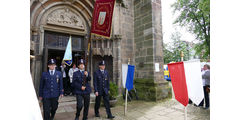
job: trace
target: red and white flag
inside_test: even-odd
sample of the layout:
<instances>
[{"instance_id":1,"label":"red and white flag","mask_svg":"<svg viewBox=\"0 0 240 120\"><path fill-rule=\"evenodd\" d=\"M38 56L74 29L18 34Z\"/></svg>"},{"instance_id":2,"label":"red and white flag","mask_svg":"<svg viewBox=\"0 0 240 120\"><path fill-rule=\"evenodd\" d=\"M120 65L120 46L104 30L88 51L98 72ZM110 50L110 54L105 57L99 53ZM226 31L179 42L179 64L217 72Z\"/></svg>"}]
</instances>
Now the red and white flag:
<instances>
[{"instance_id":1,"label":"red and white flag","mask_svg":"<svg viewBox=\"0 0 240 120\"><path fill-rule=\"evenodd\" d=\"M192 102L198 105L200 104L204 97L202 81L201 72L201 68L200 61L198 60L193 60L195 61L191 61L172 63L168 64L168 66L172 83L173 88L176 100L178 101L185 106L187 106L189 98L193 101Z\"/></svg>"}]
</instances>

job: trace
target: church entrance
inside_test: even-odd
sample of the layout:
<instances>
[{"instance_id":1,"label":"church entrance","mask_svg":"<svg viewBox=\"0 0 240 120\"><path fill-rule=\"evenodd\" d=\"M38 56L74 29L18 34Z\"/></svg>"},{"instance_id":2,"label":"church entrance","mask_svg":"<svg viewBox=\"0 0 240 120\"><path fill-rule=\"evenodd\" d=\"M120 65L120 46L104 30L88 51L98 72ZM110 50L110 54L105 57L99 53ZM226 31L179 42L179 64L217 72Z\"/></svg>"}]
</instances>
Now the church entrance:
<instances>
[{"instance_id":1,"label":"church entrance","mask_svg":"<svg viewBox=\"0 0 240 120\"><path fill-rule=\"evenodd\" d=\"M54 32L50 31L46 31L45 33L44 31L44 55L43 59L44 62L43 67L45 72L47 69L47 61L50 59L56 59L57 64L56 62L57 67L60 67L62 62L67 44L69 40L70 35L68 34ZM72 39L72 51L73 63L74 63L78 64L78 60L85 57L84 44L84 38L83 36L71 35Z\"/></svg>"},{"instance_id":2,"label":"church entrance","mask_svg":"<svg viewBox=\"0 0 240 120\"><path fill-rule=\"evenodd\" d=\"M56 59L56 63L57 67L61 66L62 61L64 56L65 50L59 50L49 49L48 52L48 60L51 59ZM72 54L73 59L73 63L79 64L78 63L79 59L84 58L84 51L80 52L73 51Z\"/></svg>"}]
</instances>

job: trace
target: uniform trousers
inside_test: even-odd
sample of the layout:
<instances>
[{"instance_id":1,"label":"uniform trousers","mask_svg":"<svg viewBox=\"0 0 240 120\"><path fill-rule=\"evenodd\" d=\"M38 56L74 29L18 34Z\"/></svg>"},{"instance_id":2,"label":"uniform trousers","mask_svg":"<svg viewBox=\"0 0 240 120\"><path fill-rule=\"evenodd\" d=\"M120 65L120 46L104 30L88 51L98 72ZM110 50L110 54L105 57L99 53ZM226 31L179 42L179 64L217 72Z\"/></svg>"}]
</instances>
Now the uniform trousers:
<instances>
[{"instance_id":1,"label":"uniform trousers","mask_svg":"<svg viewBox=\"0 0 240 120\"><path fill-rule=\"evenodd\" d=\"M203 87L204 91L204 98L200 104L199 105L199 106L203 106L204 100L205 100L206 105L204 106L208 108L210 104L209 103L209 93L207 91L208 86L210 89L210 87L211 86L207 85Z\"/></svg>"},{"instance_id":2,"label":"uniform trousers","mask_svg":"<svg viewBox=\"0 0 240 120\"><path fill-rule=\"evenodd\" d=\"M43 98L43 106L44 116L44 120L52 120L54 118L56 111L58 107L58 97L54 97L56 98Z\"/></svg>"},{"instance_id":3,"label":"uniform trousers","mask_svg":"<svg viewBox=\"0 0 240 120\"><path fill-rule=\"evenodd\" d=\"M80 113L82 109L83 105L84 105L83 118L83 120L87 119L89 107L90 101L90 94L80 94L82 95L78 94L76 95L77 103L77 108L76 117L79 117L80 115ZM84 104L83 103L84 100Z\"/></svg>"},{"instance_id":4,"label":"uniform trousers","mask_svg":"<svg viewBox=\"0 0 240 120\"><path fill-rule=\"evenodd\" d=\"M69 93L69 87L68 80L65 76L65 78L63 78L63 85L64 91L64 95L68 95Z\"/></svg>"},{"instance_id":5,"label":"uniform trousers","mask_svg":"<svg viewBox=\"0 0 240 120\"><path fill-rule=\"evenodd\" d=\"M95 103L96 101L95 106L95 114L99 114L99 110L101 101L101 97L103 97L105 109L106 109L106 112L108 116L112 116L110 108L109 100L109 96L107 93L106 95L104 91L103 94L104 95L100 95L96 96Z\"/></svg>"}]
</instances>

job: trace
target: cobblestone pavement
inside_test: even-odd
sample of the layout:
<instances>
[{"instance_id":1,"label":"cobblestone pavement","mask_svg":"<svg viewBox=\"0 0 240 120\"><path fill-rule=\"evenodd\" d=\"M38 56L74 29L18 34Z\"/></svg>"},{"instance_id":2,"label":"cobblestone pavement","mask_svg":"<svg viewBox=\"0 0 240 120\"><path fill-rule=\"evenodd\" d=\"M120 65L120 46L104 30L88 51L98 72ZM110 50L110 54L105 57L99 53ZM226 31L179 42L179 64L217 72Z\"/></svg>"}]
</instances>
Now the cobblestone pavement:
<instances>
[{"instance_id":1,"label":"cobblestone pavement","mask_svg":"<svg viewBox=\"0 0 240 120\"><path fill-rule=\"evenodd\" d=\"M113 120L184 120L184 109L183 105L182 105L175 100L165 100L167 101L157 102L133 101L129 102L128 103L128 109L127 114L128 115L124 116L124 101L119 101L117 105L116 106L111 108L113 115L115 115L115 119ZM65 97L64 99L60 100L60 102L55 118L55 120L74 120L76 108L76 104L75 97ZM202 108L193 106L194 105L190 104L187 107L187 120L209 120L210 118L210 109L206 110ZM94 103L91 103L89 111L88 119L91 120L107 120L105 109L102 105L100 111L100 116L102 117L98 118L94 117ZM82 112L81 111L80 120L81 120L82 116Z\"/></svg>"}]
</instances>

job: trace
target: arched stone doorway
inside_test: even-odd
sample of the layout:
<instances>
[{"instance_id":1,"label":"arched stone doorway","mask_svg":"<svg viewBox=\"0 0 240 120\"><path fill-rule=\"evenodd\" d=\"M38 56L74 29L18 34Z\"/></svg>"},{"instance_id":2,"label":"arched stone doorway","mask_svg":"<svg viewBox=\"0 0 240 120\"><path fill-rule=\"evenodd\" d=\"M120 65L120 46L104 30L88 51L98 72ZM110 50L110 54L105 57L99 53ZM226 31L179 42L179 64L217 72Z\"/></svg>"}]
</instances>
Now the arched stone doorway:
<instances>
[{"instance_id":1,"label":"arched stone doorway","mask_svg":"<svg viewBox=\"0 0 240 120\"><path fill-rule=\"evenodd\" d=\"M47 70L47 60L50 58L55 58L59 61L61 61L64 53L66 44L70 35L71 35L76 44L73 43L73 59L76 63L78 59L84 57L85 52L87 47L87 41L89 37L92 16L95 0L31 0L31 5L30 9L31 13L30 19L31 25L31 49L30 49L32 57L31 62L31 72L35 89L37 93L42 72ZM99 55L106 58L110 65L108 67L109 71L111 71L111 80L117 84L120 90L121 82L121 75L120 77L121 69L121 36L112 33L111 39L107 39L99 38L92 36L91 50L89 57L89 63L88 67L91 74L98 68L93 67L98 63L93 63L93 58ZM93 79L90 84L93 85Z\"/></svg>"},{"instance_id":2,"label":"arched stone doorway","mask_svg":"<svg viewBox=\"0 0 240 120\"><path fill-rule=\"evenodd\" d=\"M76 62L80 58L84 57L87 46L87 42L89 35L90 26L90 22L92 14L94 0L84 1L80 1L72 0L68 1L64 0L32 0L31 3L31 55L35 56L31 61L31 73L33 78L33 82L36 90L38 94L38 88L41 75L42 72L47 70L47 61L49 58L53 58L57 59L59 65L60 64L70 35L72 36L72 40L73 46L72 45L73 55L73 61ZM89 60L89 64L91 64L91 57Z\"/></svg>"}]
</instances>

